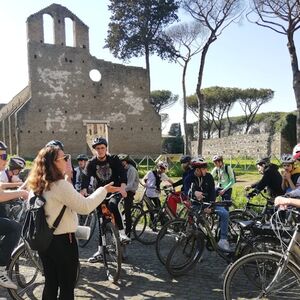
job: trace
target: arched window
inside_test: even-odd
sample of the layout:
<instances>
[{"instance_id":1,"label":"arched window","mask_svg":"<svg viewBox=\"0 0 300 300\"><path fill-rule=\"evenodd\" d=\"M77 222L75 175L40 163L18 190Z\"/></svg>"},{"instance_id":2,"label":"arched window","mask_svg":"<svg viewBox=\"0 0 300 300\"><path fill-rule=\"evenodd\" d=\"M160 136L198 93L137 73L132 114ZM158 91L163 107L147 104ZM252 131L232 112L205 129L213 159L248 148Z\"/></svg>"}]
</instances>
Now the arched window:
<instances>
[{"instance_id":1,"label":"arched window","mask_svg":"<svg viewBox=\"0 0 300 300\"><path fill-rule=\"evenodd\" d=\"M43 14L43 29L44 39L44 43L53 44L54 44L54 21L51 15L47 14Z\"/></svg>"},{"instance_id":2,"label":"arched window","mask_svg":"<svg viewBox=\"0 0 300 300\"><path fill-rule=\"evenodd\" d=\"M70 46L73 47L75 46L74 35L74 27L73 20L70 18L65 18L65 30L66 42L66 46Z\"/></svg>"}]
</instances>

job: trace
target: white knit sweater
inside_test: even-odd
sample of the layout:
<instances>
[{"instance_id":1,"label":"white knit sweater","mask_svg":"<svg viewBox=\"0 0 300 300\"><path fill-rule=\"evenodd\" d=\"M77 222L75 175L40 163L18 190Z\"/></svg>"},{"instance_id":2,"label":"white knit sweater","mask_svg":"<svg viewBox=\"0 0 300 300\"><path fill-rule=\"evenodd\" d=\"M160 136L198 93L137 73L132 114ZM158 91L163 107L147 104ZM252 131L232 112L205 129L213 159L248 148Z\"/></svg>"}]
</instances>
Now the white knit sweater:
<instances>
[{"instance_id":1,"label":"white knit sweater","mask_svg":"<svg viewBox=\"0 0 300 300\"><path fill-rule=\"evenodd\" d=\"M78 218L77 213L85 215L89 214L92 211L106 198L107 192L103 187L98 188L94 193L87 197L83 196L75 190L71 183L64 180L59 180L56 182L51 184L50 190L42 193L46 200L45 208L45 212L48 224L52 226L55 220L59 214L62 209L64 205L66 205L66 209L57 229L54 232L55 235L67 233L71 233L76 231L78 226Z\"/></svg>"}]
</instances>

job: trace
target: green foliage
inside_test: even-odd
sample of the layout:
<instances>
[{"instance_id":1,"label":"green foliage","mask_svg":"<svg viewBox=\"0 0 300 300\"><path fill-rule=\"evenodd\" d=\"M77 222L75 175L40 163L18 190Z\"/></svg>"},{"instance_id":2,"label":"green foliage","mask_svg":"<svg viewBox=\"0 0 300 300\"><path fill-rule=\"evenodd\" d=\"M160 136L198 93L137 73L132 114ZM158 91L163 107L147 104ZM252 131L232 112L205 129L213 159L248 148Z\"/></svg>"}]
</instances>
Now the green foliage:
<instances>
[{"instance_id":1,"label":"green foliage","mask_svg":"<svg viewBox=\"0 0 300 300\"><path fill-rule=\"evenodd\" d=\"M162 58L173 58L176 52L169 37L164 34L163 29L168 25L176 21L178 17L176 13L179 7L179 2L174 0L168 0L164 1L156 0L111 0L108 7L112 14L110 20L107 39L105 47L112 52L114 56L123 60L127 60L133 57L139 57L148 54L157 54Z\"/></svg>"},{"instance_id":2,"label":"green foliage","mask_svg":"<svg viewBox=\"0 0 300 300\"><path fill-rule=\"evenodd\" d=\"M163 143L162 147L164 152L167 153L183 153L184 146L184 142L182 136L175 136L173 137L169 137L163 138Z\"/></svg>"},{"instance_id":3,"label":"green foliage","mask_svg":"<svg viewBox=\"0 0 300 300\"><path fill-rule=\"evenodd\" d=\"M290 114L287 114L282 124L281 129L282 127L281 131L283 136L289 144L290 148L294 148L292 147L297 143L296 130L296 124L297 118L296 114L292 113L288 113Z\"/></svg>"},{"instance_id":4,"label":"green foliage","mask_svg":"<svg viewBox=\"0 0 300 300\"><path fill-rule=\"evenodd\" d=\"M163 109L165 109L173 105L178 99L178 95L175 95L171 93L173 92L166 90L155 90L150 93L150 105L151 103L157 113L161 113L159 112Z\"/></svg>"},{"instance_id":5,"label":"green foliage","mask_svg":"<svg viewBox=\"0 0 300 300\"><path fill-rule=\"evenodd\" d=\"M172 123L170 127L169 134L171 136L180 137L182 136L181 129L181 124L179 123L173 123L173 125ZM177 152L180 153L182 152Z\"/></svg>"}]
</instances>

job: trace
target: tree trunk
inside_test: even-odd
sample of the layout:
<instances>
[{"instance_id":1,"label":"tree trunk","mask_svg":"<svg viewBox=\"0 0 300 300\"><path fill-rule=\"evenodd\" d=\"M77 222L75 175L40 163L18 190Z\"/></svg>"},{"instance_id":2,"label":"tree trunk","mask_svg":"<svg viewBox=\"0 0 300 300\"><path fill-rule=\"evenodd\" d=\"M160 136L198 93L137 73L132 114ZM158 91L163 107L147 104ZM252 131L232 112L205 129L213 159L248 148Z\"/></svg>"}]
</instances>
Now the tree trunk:
<instances>
[{"instance_id":1,"label":"tree trunk","mask_svg":"<svg viewBox=\"0 0 300 300\"><path fill-rule=\"evenodd\" d=\"M196 92L198 104L198 128L197 149L197 154L202 155L203 145L203 124L204 100L204 96L201 92L202 81L203 77L204 68L206 55L209 47L210 42L208 41L203 48L203 50L201 54L200 65L198 75L198 79L196 88Z\"/></svg>"},{"instance_id":2,"label":"tree trunk","mask_svg":"<svg viewBox=\"0 0 300 300\"><path fill-rule=\"evenodd\" d=\"M145 45L145 57L146 69L148 80L149 91L151 92L151 87L150 72L150 60L149 49L148 45Z\"/></svg>"},{"instance_id":3,"label":"tree trunk","mask_svg":"<svg viewBox=\"0 0 300 300\"><path fill-rule=\"evenodd\" d=\"M288 43L287 46L290 54L292 71L293 77L293 86L295 97L297 109L297 142L299 142L300 140L300 75L297 56L296 49L294 42L293 36L293 32L292 32L287 35L288 39Z\"/></svg>"},{"instance_id":4,"label":"tree trunk","mask_svg":"<svg viewBox=\"0 0 300 300\"><path fill-rule=\"evenodd\" d=\"M188 139L187 120L187 107L186 92L186 88L185 83L186 73L188 62L189 61L185 61L184 64L183 69L182 80L183 98L183 118L184 134L185 138L184 139L184 154L186 155L190 154L189 143Z\"/></svg>"}]
</instances>

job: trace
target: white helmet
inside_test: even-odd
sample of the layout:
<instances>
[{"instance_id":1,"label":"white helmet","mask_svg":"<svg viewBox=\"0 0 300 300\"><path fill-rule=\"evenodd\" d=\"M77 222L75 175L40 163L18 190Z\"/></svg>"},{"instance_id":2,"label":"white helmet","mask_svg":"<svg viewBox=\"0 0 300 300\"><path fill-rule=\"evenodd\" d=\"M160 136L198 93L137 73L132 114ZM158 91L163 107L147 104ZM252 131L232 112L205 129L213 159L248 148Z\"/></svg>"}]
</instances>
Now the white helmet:
<instances>
[{"instance_id":1,"label":"white helmet","mask_svg":"<svg viewBox=\"0 0 300 300\"><path fill-rule=\"evenodd\" d=\"M164 161L158 161L157 166L157 167L167 169L168 167L168 163Z\"/></svg>"},{"instance_id":2,"label":"white helmet","mask_svg":"<svg viewBox=\"0 0 300 300\"><path fill-rule=\"evenodd\" d=\"M198 168L196 167L202 168L206 168L208 164L207 163L203 157L201 156L197 156L199 157L192 158L191 162L191 166L194 168Z\"/></svg>"},{"instance_id":3,"label":"white helmet","mask_svg":"<svg viewBox=\"0 0 300 300\"><path fill-rule=\"evenodd\" d=\"M292 154L282 154L281 159L280 159L282 164L284 163L291 164L295 162L295 159L294 159Z\"/></svg>"},{"instance_id":4,"label":"white helmet","mask_svg":"<svg viewBox=\"0 0 300 300\"><path fill-rule=\"evenodd\" d=\"M215 155L212 157L212 160L213 162L218 161L223 161L223 156L221 155L217 155L219 154Z\"/></svg>"}]
</instances>

